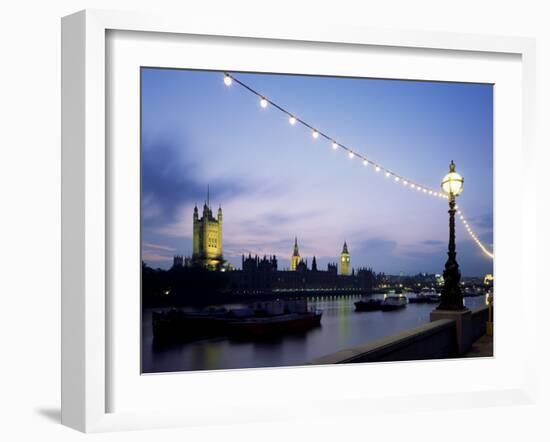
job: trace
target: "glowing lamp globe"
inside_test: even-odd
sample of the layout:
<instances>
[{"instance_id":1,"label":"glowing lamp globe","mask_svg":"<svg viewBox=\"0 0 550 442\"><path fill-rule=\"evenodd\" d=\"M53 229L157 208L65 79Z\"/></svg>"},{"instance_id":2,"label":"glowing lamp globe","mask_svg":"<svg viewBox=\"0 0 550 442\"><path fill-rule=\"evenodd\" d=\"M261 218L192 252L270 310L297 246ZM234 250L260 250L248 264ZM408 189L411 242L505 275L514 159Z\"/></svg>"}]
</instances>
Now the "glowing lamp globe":
<instances>
[{"instance_id":1,"label":"glowing lamp globe","mask_svg":"<svg viewBox=\"0 0 550 442\"><path fill-rule=\"evenodd\" d=\"M455 171L455 165L453 161L451 161L449 173L444 177L441 183L441 187L446 194L452 196L458 196L462 192L464 180L462 176Z\"/></svg>"}]
</instances>

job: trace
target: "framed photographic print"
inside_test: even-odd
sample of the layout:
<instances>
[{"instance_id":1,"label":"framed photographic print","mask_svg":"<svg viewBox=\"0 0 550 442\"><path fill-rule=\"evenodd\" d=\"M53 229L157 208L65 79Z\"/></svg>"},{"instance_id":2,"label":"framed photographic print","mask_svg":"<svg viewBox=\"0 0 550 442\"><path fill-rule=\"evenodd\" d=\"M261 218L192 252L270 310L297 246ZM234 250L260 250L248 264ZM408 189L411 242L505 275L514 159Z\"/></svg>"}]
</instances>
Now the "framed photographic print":
<instances>
[{"instance_id":1,"label":"framed photographic print","mask_svg":"<svg viewBox=\"0 0 550 442\"><path fill-rule=\"evenodd\" d=\"M63 19L63 342L62 423L84 431L188 425L366 413L388 409L467 407L474 396L478 404L531 401L534 380L530 341L536 323L524 314L535 293L526 271L535 242L532 192L506 179L521 163L526 169L532 160L533 42L527 39L331 28L275 29L239 24L178 23L170 18L86 10ZM509 211L510 200L524 210Z\"/></svg>"},{"instance_id":2,"label":"framed photographic print","mask_svg":"<svg viewBox=\"0 0 550 442\"><path fill-rule=\"evenodd\" d=\"M141 67L141 139L142 373L286 366L325 361L345 362L354 348L354 361L384 361L465 356L492 356L492 335L486 332L492 294L493 257L461 210L463 206L482 212L481 233L492 246L492 184L493 84L489 84L232 72ZM441 273L448 247L447 203L450 192L417 183L428 182L435 169L446 173L447 159L452 157L468 171L468 186L478 189L456 209L461 189L457 187L452 217L465 229L458 234L461 263ZM427 159L414 165L416 181L372 160L381 156L404 168L410 154ZM455 314L469 322L468 348L455 348L455 322L446 316ZM348 126L351 145L372 145L369 156L328 131ZM384 343L366 351L363 346L382 338ZM388 125L400 125L399 133L388 132ZM426 326L438 313L445 317ZM323 130L311 121L330 126ZM445 298L455 292L457 301ZM454 287L449 281L454 268ZM396 346L387 344L390 335Z\"/></svg>"}]
</instances>

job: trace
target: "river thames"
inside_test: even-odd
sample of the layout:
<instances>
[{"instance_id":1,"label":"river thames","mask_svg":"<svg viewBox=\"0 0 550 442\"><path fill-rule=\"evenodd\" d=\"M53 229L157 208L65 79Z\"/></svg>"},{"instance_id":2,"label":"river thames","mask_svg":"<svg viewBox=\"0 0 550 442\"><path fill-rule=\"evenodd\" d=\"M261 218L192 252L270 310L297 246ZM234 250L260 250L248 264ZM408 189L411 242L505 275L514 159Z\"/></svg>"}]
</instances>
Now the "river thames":
<instances>
[{"instance_id":1,"label":"river thames","mask_svg":"<svg viewBox=\"0 0 550 442\"><path fill-rule=\"evenodd\" d=\"M371 312L355 312L354 303L362 297L351 295L338 297L318 297L309 299L309 306L323 311L321 326L306 332L284 336L272 340L250 341L233 340L225 337L203 339L185 343L159 346L154 344L152 332L152 308L143 311L142 372L149 373L202 370L290 366L302 365L316 358L353 346L365 343L429 322L429 314L438 304L408 304L404 309L388 312L377 311ZM466 305L471 309L485 304L485 295L472 298L465 298ZM243 307L243 304L227 304L227 308Z\"/></svg>"}]
</instances>

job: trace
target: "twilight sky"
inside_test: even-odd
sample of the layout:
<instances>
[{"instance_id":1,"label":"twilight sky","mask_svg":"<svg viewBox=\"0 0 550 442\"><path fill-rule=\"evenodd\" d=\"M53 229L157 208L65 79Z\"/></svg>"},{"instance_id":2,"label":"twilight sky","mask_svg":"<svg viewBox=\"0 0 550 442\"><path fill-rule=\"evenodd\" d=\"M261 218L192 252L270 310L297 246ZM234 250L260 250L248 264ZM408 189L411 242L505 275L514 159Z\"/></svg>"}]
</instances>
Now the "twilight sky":
<instances>
[{"instance_id":1,"label":"twilight sky","mask_svg":"<svg viewBox=\"0 0 550 442\"><path fill-rule=\"evenodd\" d=\"M214 214L221 203L224 217L223 245L225 258L240 268L240 254L277 254L280 268L288 267L294 239L297 235L302 257L316 256L319 267L325 269L328 262L338 261L343 242L347 241L353 268L368 266L390 274L423 272L440 273L445 263L448 234L447 202L404 187L356 159L349 159L341 149L334 151L327 139L313 139L310 131L299 125L291 126L284 115L271 106L262 110L258 98L238 85L224 86L222 72L192 71L142 68L142 259L152 267L170 268L174 254L192 255L192 216L195 203L202 213L208 183ZM480 239L492 249L493 225L493 94L492 85L259 74L232 74L328 135L399 174L424 185L438 188L452 158L465 179L464 192L457 200ZM492 261L483 255L461 225L457 225L457 255L464 277L492 273Z\"/></svg>"}]
</instances>

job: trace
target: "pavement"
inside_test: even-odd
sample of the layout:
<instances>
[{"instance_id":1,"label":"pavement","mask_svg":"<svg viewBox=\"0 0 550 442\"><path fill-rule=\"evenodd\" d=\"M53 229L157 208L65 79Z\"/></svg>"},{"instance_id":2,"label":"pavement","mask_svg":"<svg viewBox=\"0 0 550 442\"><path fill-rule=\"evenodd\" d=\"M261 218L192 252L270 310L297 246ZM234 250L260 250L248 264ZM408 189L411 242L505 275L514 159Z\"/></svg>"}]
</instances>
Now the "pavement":
<instances>
[{"instance_id":1,"label":"pavement","mask_svg":"<svg viewBox=\"0 0 550 442\"><path fill-rule=\"evenodd\" d=\"M493 357L493 336L483 335L478 340L473 343L471 349L463 357Z\"/></svg>"}]
</instances>

